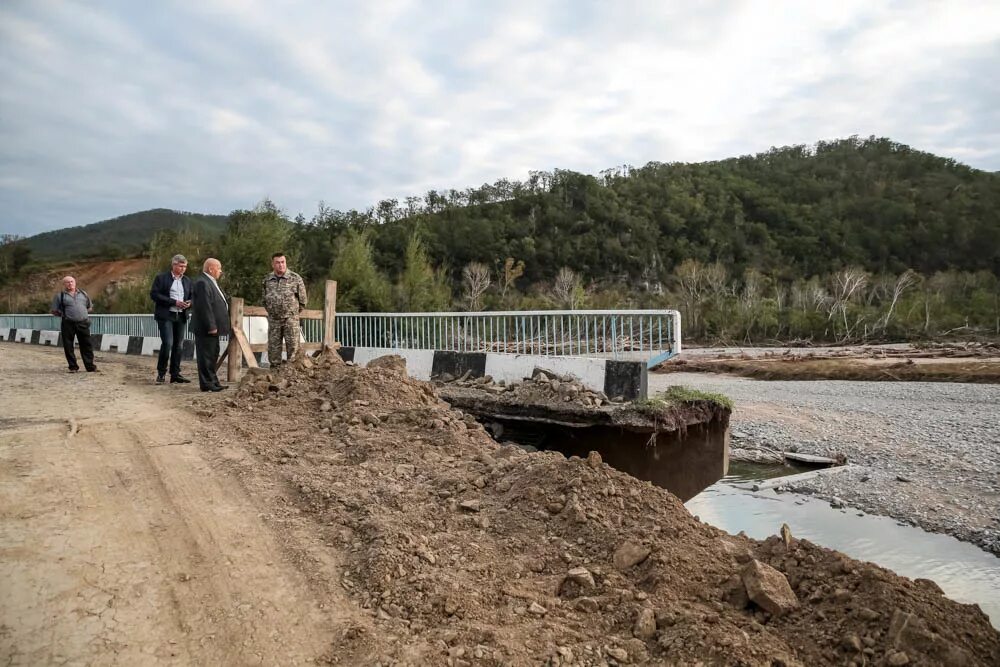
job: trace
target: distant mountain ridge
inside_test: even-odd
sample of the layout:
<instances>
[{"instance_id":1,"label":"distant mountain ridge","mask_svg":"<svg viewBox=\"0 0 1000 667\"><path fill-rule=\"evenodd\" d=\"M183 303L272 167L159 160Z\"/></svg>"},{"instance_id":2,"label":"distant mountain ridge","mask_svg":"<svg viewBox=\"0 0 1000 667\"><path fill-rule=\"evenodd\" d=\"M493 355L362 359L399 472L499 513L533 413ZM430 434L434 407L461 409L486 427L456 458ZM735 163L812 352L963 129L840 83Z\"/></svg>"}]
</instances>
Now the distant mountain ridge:
<instances>
[{"instance_id":1,"label":"distant mountain ridge","mask_svg":"<svg viewBox=\"0 0 1000 667\"><path fill-rule=\"evenodd\" d=\"M195 230L205 237L220 236L225 229L228 216L177 211L159 208L129 214L83 226L66 228L39 234L25 239L23 243L31 249L33 259L45 261L73 261L85 258L111 259L134 256L142 252L159 231L187 228Z\"/></svg>"}]
</instances>

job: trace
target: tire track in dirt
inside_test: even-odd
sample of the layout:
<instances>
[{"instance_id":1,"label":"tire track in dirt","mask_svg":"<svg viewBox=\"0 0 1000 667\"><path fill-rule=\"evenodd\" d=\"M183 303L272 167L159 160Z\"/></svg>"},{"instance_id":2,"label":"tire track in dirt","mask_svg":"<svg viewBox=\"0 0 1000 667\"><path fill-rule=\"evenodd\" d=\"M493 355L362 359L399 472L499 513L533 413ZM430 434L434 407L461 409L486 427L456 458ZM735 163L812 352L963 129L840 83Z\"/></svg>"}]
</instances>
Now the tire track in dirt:
<instances>
[{"instance_id":1,"label":"tire track in dirt","mask_svg":"<svg viewBox=\"0 0 1000 667\"><path fill-rule=\"evenodd\" d=\"M221 474L213 462L209 443L199 443L195 421L179 403L193 394L137 384L124 364L103 363L101 376L63 374L55 370L60 361L54 352L4 345L0 354L0 372L11 380L0 392L6 415L0 426L0 587L4 603L0 608L0 662L11 665L70 663L104 664L300 664L325 654L343 614L332 613L328 590L319 598L289 556L285 543L261 519L262 509L232 475Z\"/></svg>"}]
</instances>

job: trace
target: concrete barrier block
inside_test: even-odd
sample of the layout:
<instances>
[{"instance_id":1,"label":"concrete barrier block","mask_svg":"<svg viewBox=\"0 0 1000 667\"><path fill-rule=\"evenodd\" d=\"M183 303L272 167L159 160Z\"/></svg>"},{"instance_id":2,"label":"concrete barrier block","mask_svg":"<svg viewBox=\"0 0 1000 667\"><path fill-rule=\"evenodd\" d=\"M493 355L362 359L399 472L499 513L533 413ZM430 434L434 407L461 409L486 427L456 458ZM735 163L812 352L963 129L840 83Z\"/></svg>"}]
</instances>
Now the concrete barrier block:
<instances>
[{"instance_id":1,"label":"concrete barrier block","mask_svg":"<svg viewBox=\"0 0 1000 667\"><path fill-rule=\"evenodd\" d=\"M29 343L31 339L32 330L28 329L17 329L15 332L14 339L16 342Z\"/></svg>"},{"instance_id":2,"label":"concrete barrier block","mask_svg":"<svg viewBox=\"0 0 1000 667\"><path fill-rule=\"evenodd\" d=\"M40 331L39 344L51 346L57 346L61 345L61 334L57 331Z\"/></svg>"},{"instance_id":3,"label":"concrete barrier block","mask_svg":"<svg viewBox=\"0 0 1000 667\"><path fill-rule=\"evenodd\" d=\"M457 377L464 375L467 371L471 371L471 377L481 377L485 375L487 353L466 353L447 351L435 351L431 372L432 377L447 373Z\"/></svg>"},{"instance_id":4,"label":"concrete barrier block","mask_svg":"<svg viewBox=\"0 0 1000 667\"><path fill-rule=\"evenodd\" d=\"M158 354L162 343L159 337L144 337L142 340L142 346L139 353L144 356L154 356Z\"/></svg>"},{"instance_id":5,"label":"concrete barrier block","mask_svg":"<svg viewBox=\"0 0 1000 667\"><path fill-rule=\"evenodd\" d=\"M103 334L100 349L103 352L109 352L113 350L119 353L127 353L131 336L126 335L110 334Z\"/></svg>"},{"instance_id":6,"label":"concrete barrier block","mask_svg":"<svg viewBox=\"0 0 1000 667\"><path fill-rule=\"evenodd\" d=\"M143 343L143 337L137 336L129 336L126 352L127 354L136 355L141 354Z\"/></svg>"},{"instance_id":7,"label":"concrete barrier block","mask_svg":"<svg viewBox=\"0 0 1000 667\"><path fill-rule=\"evenodd\" d=\"M620 396L628 400L640 400L648 397L648 370L644 362L606 360L604 393L610 398Z\"/></svg>"},{"instance_id":8,"label":"concrete barrier block","mask_svg":"<svg viewBox=\"0 0 1000 667\"><path fill-rule=\"evenodd\" d=\"M41 332L40 330L31 330L30 344L39 344Z\"/></svg>"}]
</instances>

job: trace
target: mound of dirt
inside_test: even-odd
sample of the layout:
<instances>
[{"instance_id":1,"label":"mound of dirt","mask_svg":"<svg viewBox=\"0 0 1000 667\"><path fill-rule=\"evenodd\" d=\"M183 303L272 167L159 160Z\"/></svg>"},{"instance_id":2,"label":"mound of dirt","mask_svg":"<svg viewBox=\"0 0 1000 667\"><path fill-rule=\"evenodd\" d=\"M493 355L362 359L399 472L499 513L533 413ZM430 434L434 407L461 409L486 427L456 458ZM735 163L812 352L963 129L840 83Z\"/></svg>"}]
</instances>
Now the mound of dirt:
<instances>
[{"instance_id":1,"label":"mound of dirt","mask_svg":"<svg viewBox=\"0 0 1000 667\"><path fill-rule=\"evenodd\" d=\"M623 403L621 396L610 399L601 391L592 391L575 377L558 374L544 369L536 368L531 377L519 383L506 384L502 381L496 383L490 375L472 379L469 372L458 379L446 374L436 379L440 386L451 388L472 388L498 396L502 396L506 403L555 404L565 403L588 408L606 406L612 403Z\"/></svg>"},{"instance_id":2,"label":"mound of dirt","mask_svg":"<svg viewBox=\"0 0 1000 667\"><path fill-rule=\"evenodd\" d=\"M1000 637L978 607L951 602L931 582L910 580L786 534L760 542L724 533L692 517L674 495L606 466L595 453L585 459L498 445L472 417L440 401L432 384L407 378L394 367L357 368L329 352L314 360L304 358L274 373L262 371L246 376L228 409L215 417L219 432L243 443L262 471L286 483L291 501L310 517L343 566L342 585L372 620L371 630L353 628L332 639L330 661L342 650L365 651L380 665L615 665L628 664L853 665L914 664L988 665L1000 663Z\"/></svg>"}]
</instances>

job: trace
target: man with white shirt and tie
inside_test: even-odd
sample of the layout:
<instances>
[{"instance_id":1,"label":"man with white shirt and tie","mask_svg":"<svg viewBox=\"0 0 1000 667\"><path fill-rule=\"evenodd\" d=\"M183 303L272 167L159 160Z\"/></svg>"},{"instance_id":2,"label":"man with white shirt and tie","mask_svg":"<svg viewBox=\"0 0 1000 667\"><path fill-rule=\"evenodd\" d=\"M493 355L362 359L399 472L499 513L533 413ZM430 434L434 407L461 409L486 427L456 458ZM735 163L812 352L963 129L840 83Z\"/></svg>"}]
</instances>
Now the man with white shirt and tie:
<instances>
[{"instance_id":1,"label":"man with white shirt and tie","mask_svg":"<svg viewBox=\"0 0 1000 667\"><path fill-rule=\"evenodd\" d=\"M195 347L200 387L202 391L218 392L228 388L220 384L216 371L216 364L220 353L219 337L230 334L228 305L225 296L217 282L222 273L221 261L210 257L204 263L202 275L195 281L193 292L193 312L191 320L191 328L195 338Z\"/></svg>"},{"instance_id":2,"label":"man with white shirt and tie","mask_svg":"<svg viewBox=\"0 0 1000 667\"><path fill-rule=\"evenodd\" d=\"M193 287L191 279L185 275L188 260L182 255L178 254L171 259L171 269L156 275L150 291L150 297L154 303L154 318L157 324L161 341L161 345L158 358L156 383L163 383L169 366L170 383L189 383L188 379L181 375L180 369L183 347L184 332L188 317L188 310L192 303Z\"/></svg>"}]
</instances>

